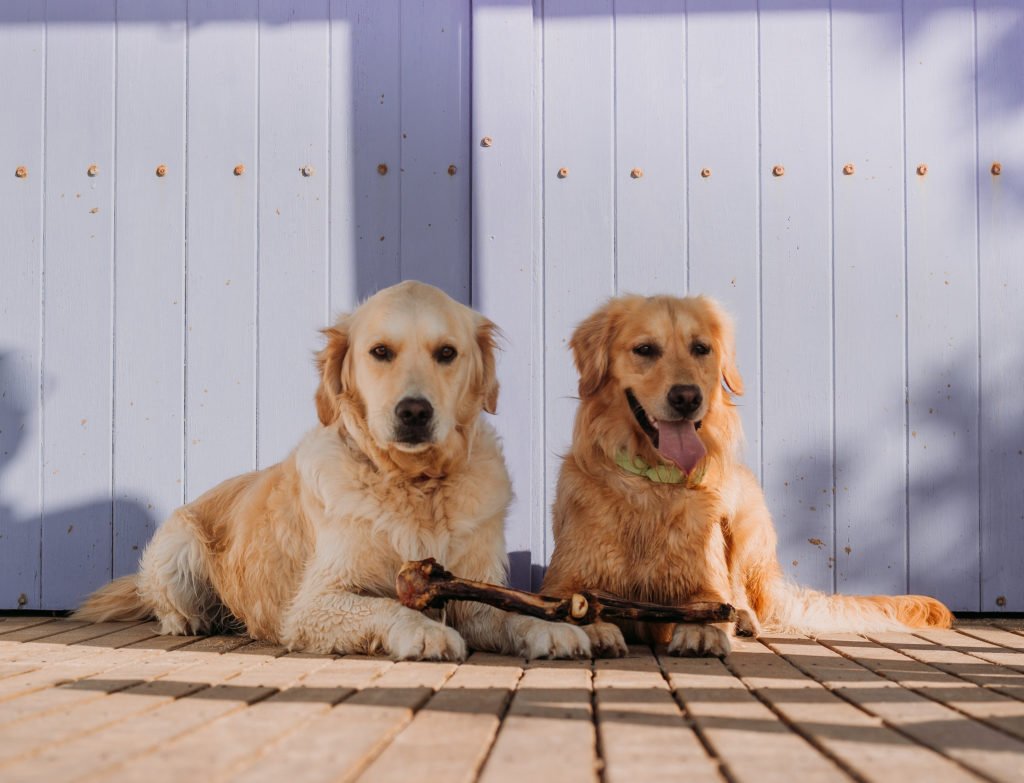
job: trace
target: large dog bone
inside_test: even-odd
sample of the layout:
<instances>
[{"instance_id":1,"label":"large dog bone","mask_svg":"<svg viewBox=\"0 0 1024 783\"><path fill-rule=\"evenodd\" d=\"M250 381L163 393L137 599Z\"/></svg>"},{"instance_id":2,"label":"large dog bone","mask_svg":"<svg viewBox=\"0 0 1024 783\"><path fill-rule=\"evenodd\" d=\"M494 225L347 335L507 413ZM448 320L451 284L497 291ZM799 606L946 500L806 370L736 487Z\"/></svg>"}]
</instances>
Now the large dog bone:
<instances>
[{"instance_id":1,"label":"large dog bone","mask_svg":"<svg viewBox=\"0 0 1024 783\"><path fill-rule=\"evenodd\" d=\"M667 606L623 599L603 592L584 590L566 598L558 598L455 577L432 558L406 562L400 569L396 579L397 598L404 606L421 611L428 608L440 608L449 600L477 601L506 611L524 614L551 621L563 621L578 625L592 624L598 620L615 618L646 622L693 623L732 622L735 618L734 607L725 603L699 602L676 606Z\"/></svg>"}]
</instances>

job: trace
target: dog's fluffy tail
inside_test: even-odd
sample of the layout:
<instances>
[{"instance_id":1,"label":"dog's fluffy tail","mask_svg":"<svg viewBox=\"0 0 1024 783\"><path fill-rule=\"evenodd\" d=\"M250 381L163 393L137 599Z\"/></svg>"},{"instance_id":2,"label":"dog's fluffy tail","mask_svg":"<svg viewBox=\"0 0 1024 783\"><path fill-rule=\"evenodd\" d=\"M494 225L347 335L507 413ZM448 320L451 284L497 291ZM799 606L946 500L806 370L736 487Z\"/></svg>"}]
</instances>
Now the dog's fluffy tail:
<instances>
[{"instance_id":1,"label":"dog's fluffy tail","mask_svg":"<svg viewBox=\"0 0 1024 783\"><path fill-rule=\"evenodd\" d=\"M828 595L780 581L772 589L772 607L766 625L773 629L811 635L838 632L855 633L897 631L925 628L950 628L954 617L949 609L936 599L920 595L884 596L860 596Z\"/></svg>"},{"instance_id":2,"label":"dog's fluffy tail","mask_svg":"<svg viewBox=\"0 0 1024 783\"><path fill-rule=\"evenodd\" d=\"M149 619L152 615L151 609L143 602L138 590L137 575L133 574L119 578L102 587L89 596L78 610L73 613L72 618L93 622L124 621L139 621Z\"/></svg>"}]
</instances>

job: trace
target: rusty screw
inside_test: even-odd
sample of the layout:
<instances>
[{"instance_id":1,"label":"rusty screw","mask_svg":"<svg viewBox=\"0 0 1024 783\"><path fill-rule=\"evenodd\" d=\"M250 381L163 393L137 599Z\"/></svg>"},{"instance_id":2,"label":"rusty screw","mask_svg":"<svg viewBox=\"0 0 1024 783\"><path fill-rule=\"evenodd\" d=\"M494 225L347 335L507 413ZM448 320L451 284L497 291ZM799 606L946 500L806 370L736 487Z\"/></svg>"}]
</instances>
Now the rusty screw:
<instances>
[{"instance_id":1,"label":"rusty screw","mask_svg":"<svg viewBox=\"0 0 1024 783\"><path fill-rule=\"evenodd\" d=\"M1001 173L1001 163L997 162L993 162L991 166L991 171L992 175L999 176Z\"/></svg>"},{"instance_id":2,"label":"rusty screw","mask_svg":"<svg viewBox=\"0 0 1024 783\"><path fill-rule=\"evenodd\" d=\"M17 166L15 173L16 178L26 178L28 175L28 171L27 167L23 166Z\"/></svg>"},{"instance_id":3,"label":"rusty screw","mask_svg":"<svg viewBox=\"0 0 1024 783\"><path fill-rule=\"evenodd\" d=\"M925 176L928 172L928 168L927 164L919 164L916 169L916 173L920 176Z\"/></svg>"},{"instance_id":4,"label":"rusty screw","mask_svg":"<svg viewBox=\"0 0 1024 783\"><path fill-rule=\"evenodd\" d=\"M1007 602L1006 597L1001 595L995 599L996 605L1000 607L1005 607Z\"/></svg>"},{"instance_id":5,"label":"rusty screw","mask_svg":"<svg viewBox=\"0 0 1024 783\"><path fill-rule=\"evenodd\" d=\"M457 171L457 167L453 164L452 164L447 167L447 172L449 176L453 176L455 175Z\"/></svg>"},{"instance_id":6,"label":"rusty screw","mask_svg":"<svg viewBox=\"0 0 1024 783\"><path fill-rule=\"evenodd\" d=\"M785 168L781 165L775 165L772 169L773 176L778 177L782 177L785 173Z\"/></svg>"},{"instance_id":7,"label":"rusty screw","mask_svg":"<svg viewBox=\"0 0 1024 783\"><path fill-rule=\"evenodd\" d=\"M630 175L633 179L637 179L642 178L644 174L643 169L638 167L635 167L631 170Z\"/></svg>"},{"instance_id":8,"label":"rusty screw","mask_svg":"<svg viewBox=\"0 0 1024 783\"><path fill-rule=\"evenodd\" d=\"M851 163L848 163L843 166L842 170L843 174L848 176L854 174L855 170L855 166Z\"/></svg>"},{"instance_id":9,"label":"rusty screw","mask_svg":"<svg viewBox=\"0 0 1024 783\"><path fill-rule=\"evenodd\" d=\"M313 167L309 165L306 165L300 168L301 175L305 177L309 177L313 175L314 171Z\"/></svg>"},{"instance_id":10,"label":"rusty screw","mask_svg":"<svg viewBox=\"0 0 1024 783\"><path fill-rule=\"evenodd\" d=\"M491 147L493 143L493 139L489 136L484 136L480 141L481 146L487 148Z\"/></svg>"},{"instance_id":11,"label":"rusty screw","mask_svg":"<svg viewBox=\"0 0 1024 783\"><path fill-rule=\"evenodd\" d=\"M156 167L155 173L157 177L164 177L167 172L167 167L165 164L161 164Z\"/></svg>"},{"instance_id":12,"label":"rusty screw","mask_svg":"<svg viewBox=\"0 0 1024 783\"><path fill-rule=\"evenodd\" d=\"M98 165L94 163L88 166L87 170L87 174L89 177L93 177L97 176L98 172Z\"/></svg>"},{"instance_id":13,"label":"rusty screw","mask_svg":"<svg viewBox=\"0 0 1024 783\"><path fill-rule=\"evenodd\" d=\"M569 168L563 167L558 170L557 174L558 178L563 179L567 177L569 173Z\"/></svg>"},{"instance_id":14,"label":"rusty screw","mask_svg":"<svg viewBox=\"0 0 1024 783\"><path fill-rule=\"evenodd\" d=\"M383 176L388 173L388 166L384 163L380 163L377 167L377 171L379 175Z\"/></svg>"},{"instance_id":15,"label":"rusty screw","mask_svg":"<svg viewBox=\"0 0 1024 783\"><path fill-rule=\"evenodd\" d=\"M702 168L700 172L700 176L703 178L707 178L711 176L711 170L708 168Z\"/></svg>"},{"instance_id":16,"label":"rusty screw","mask_svg":"<svg viewBox=\"0 0 1024 783\"><path fill-rule=\"evenodd\" d=\"M234 167L233 172L234 176L242 176L245 172L245 168L244 164L239 164Z\"/></svg>"}]
</instances>

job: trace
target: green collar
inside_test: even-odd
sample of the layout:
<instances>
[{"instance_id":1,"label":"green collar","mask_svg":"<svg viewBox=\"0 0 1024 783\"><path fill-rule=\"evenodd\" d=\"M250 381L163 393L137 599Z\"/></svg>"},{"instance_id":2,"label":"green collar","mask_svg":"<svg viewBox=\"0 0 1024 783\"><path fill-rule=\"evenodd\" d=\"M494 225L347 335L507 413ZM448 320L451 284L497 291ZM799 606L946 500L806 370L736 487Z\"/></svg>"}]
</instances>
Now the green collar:
<instances>
[{"instance_id":1,"label":"green collar","mask_svg":"<svg viewBox=\"0 0 1024 783\"><path fill-rule=\"evenodd\" d=\"M686 484L693 486L700 484L703 478L706 469L704 465L688 476L675 465L660 464L651 466L641 456L631 456L624 450L618 452L615 457L615 461L618 466L629 473L646 478L654 483L671 484Z\"/></svg>"}]
</instances>

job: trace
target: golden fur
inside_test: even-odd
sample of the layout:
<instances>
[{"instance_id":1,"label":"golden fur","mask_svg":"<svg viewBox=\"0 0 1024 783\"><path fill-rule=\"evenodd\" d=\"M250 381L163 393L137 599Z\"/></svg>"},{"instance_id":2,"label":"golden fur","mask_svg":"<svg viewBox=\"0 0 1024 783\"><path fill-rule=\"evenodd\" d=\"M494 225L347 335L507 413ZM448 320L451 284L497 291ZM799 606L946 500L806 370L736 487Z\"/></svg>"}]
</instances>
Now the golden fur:
<instances>
[{"instance_id":1,"label":"golden fur","mask_svg":"<svg viewBox=\"0 0 1024 783\"><path fill-rule=\"evenodd\" d=\"M761 625L803 632L894 630L915 627L950 627L952 616L943 604L926 596L872 597L828 596L785 583L776 555L776 533L761 490L753 474L737 459L742 429L731 397L744 391L736 362L732 321L711 299L627 296L611 300L577 327L570 344L580 377L580 398L571 451L562 464L554 508L555 547L543 591L563 595L587 587L638 599L673 604L694 600L727 601L738 609L737 633L758 634ZM697 434L707 451L690 484L663 484L623 471L613 459L619 450L640 457L652 466L666 463L632 411L624 390L629 389L645 411L659 422L681 420L666 401L668 390L682 383L699 387L703 401L688 419L701 424ZM622 625L627 634L667 645L673 653L725 655L729 650L728 627L679 625L629 627ZM597 653L619 655L625 650L622 633L604 623L587 629ZM633 349L643 345L656 346L659 356L639 356Z\"/></svg>"},{"instance_id":2,"label":"golden fur","mask_svg":"<svg viewBox=\"0 0 1024 783\"><path fill-rule=\"evenodd\" d=\"M316 359L322 380L315 396L320 425L306 435L288 457L277 465L227 480L177 511L160 527L141 558L139 573L113 582L90 597L75 616L94 621L156 617L164 634L204 633L227 619L242 622L250 635L312 652L380 652L398 658L463 659L467 647L529 656L572 657L591 653L587 636L577 628L512 615L478 604L455 604L446 612L451 628L395 601L395 574L404 560L435 557L457 574L480 581L503 582L507 568L503 524L512 491L496 435L480 412L494 412L497 402L494 324L430 286L408 281L380 292L325 332L327 343ZM433 418L415 437L404 431L398 406L409 399L429 401Z\"/></svg>"}]
</instances>

